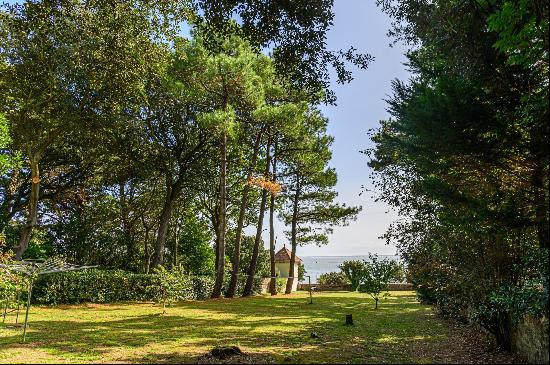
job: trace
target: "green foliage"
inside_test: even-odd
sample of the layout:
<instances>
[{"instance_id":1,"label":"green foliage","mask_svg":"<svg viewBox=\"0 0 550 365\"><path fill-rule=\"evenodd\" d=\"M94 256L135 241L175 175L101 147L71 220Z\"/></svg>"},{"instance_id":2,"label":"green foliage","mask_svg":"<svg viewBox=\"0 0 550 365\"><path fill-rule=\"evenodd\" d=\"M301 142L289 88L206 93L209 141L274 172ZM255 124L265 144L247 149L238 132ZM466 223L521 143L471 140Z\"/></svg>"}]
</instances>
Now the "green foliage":
<instances>
[{"instance_id":1,"label":"green foliage","mask_svg":"<svg viewBox=\"0 0 550 365\"><path fill-rule=\"evenodd\" d=\"M347 260L342 263L339 267L341 271L345 276L349 282L351 286L352 291L357 291L360 285L362 279L364 275L365 267L364 261L358 260Z\"/></svg>"},{"instance_id":2,"label":"green foliage","mask_svg":"<svg viewBox=\"0 0 550 365\"><path fill-rule=\"evenodd\" d=\"M293 4L291 9L283 4L250 8L246 2L223 2L229 8L238 3L235 14L242 14L242 25L228 19L208 2L194 1L133 1L128 2L38 1L1 5L0 19L0 135L0 230L6 233L8 244L0 250L14 249L18 257L38 259L60 254L72 263L148 274L156 266L176 267L159 275L167 288L176 287L177 294L166 292L166 301L199 296L182 291L192 285L183 279L182 272L191 275L219 273L215 292L224 284L221 276L231 265L222 265L226 255L233 259L231 242L214 257L215 242L224 242L225 230L234 231L239 213L235 207L243 205L244 227L256 220L261 189L251 189L246 205L238 201L250 177L264 171L269 153L273 158L265 177L274 187L281 183L299 190L299 213L295 219L293 244L326 244L333 227L355 218L360 209L336 203L336 171L328 167L333 139L326 133L328 121L316 107L321 98L332 99L322 90L328 79L327 67L335 66L340 81L350 81L350 75L343 66L344 59L366 66L369 58L357 58L354 51L335 53L326 51L321 38L330 24L331 1L316 1L329 8ZM140 289L125 296L111 287L127 276L155 291L155 287L146 283L148 279L120 272L111 275L92 272L59 275L59 280L71 281L66 292L54 287L52 301L107 301L141 297L153 300L157 296ZM277 196L275 212L290 220L292 189ZM253 244L246 240L243 244L239 283L251 262ZM269 276L269 256L262 243L255 276ZM253 27L249 17L260 15L276 28ZM259 51L271 41L286 43L285 48L274 47L271 56ZM182 20L192 27L190 40L180 36ZM308 51L294 30L319 46ZM94 295L81 287L86 283L106 294ZM296 23L282 25L272 11ZM295 72L307 58L307 75ZM248 161L255 154L254 165Z\"/></svg>"},{"instance_id":3,"label":"green foliage","mask_svg":"<svg viewBox=\"0 0 550 365\"><path fill-rule=\"evenodd\" d=\"M504 1L496 11L486 19L490 30L494 32L498 33L498 39L493 46L508 56L508 63L527 66L544 67L541 63L537 65L537 61L546 59L546 67L548 67L548 61L545 55L548 48L548 30L549 26L548 13L548 8L543 5L531 0L522 0L518 1Z\"/></svg>"},{"instance_id":4,"label":"green foliage","mask_svg":"<svg viewBox=\"0 0 550 365\"><path fill-rule=\"evenodd\" d=\"M213 133L220 134L224 132L230 135L234 135L235 131L235 111L229 104L226 110L213 110L215 111L200 114L197 118L198 123L201 127L210 129L215 132Z\"/></svg>"},{"instance_id":5,"label":"green foliage","mask_svg":"<svg viewBox=\"0 0 550 365\"><path fill-rule=\"evenodd\" d=\"M259 4L245 0L214 2L195 0L196 8L201 10L196 13L196 22L205 36L205 44L209 50L217 51L221 43L219 39L237 33L250 40L253 46L259 49L272 48L274 63L278 74L283 75L296 87L305 90L315 102L322 101L333 102L337 99L330 89L330 68L334 69L338 82L347 83L353 79L352 74L346 67L347 61L363 69L373 60L373 56L356 53L355 48L351 47L347 50L330 51L326 49L326 33L332 24L334 14L332 8L334 0L313 0L304 2ZM236 14L243 26L237 26L233 20Z\"/></svg>"},{"instance_id":6,"label":"green foliage","mask_svg":"<svg viewBox=\"0 0 550 365\"><path fill-rule=\"evenodd\" d=\"M276 278L276 292L279 293L283 293L285 289L287 281L287 279L285 278Z\"/></svg>"},{"instance_id":7,"label":"green foliage","mask_svg":"<svg viewBox=\"0 0 550 365\"><path fill-rule=\"evenodd\" d=\"M513 321L518 321L528 314L534 316L540 316L545 313L546 307L542 305L541 296L542 288L539 283L529 283L522 287L508 286L503 286L492 292L488 295L487 300L476 308L474 316L482 325L491 328L497 325L501 316L510 316Z\"/></svg>"},{"instance_id":8,"label":"green foliage","mask_svg":"<svg viewBox=\"0 0 550 365\"><path fill-rule=\"evenodd\" d=\"M550 246L548 201L549 139L548 118L548 3L540 1L505 1L445 2L428 3L406 0L382 0L378 2L394 21L390 32L398 40L414 46L407 54L413 75L407 82L394 81L394 95L388 101L391 118L381 122L381 127L371 135L377 148L365 152L371 156L370 166L374 169L375 186L381 193L380 198L398 211L402 218L393 224L385 235L387 241L396 244L407 263L410 279L422 300L435 303L443 313L453 316L471 316L476 308L481 308L475 319L496 335L499 347L510 349L510 319L529 313L541 313L536 302L548 292L547 274L529 259ZM533 281L539 282L540 290L531 291Z\"/></svg>"},{"instance_id":9,"label":"green foliage","mask_svg":"<svg viewBox=\"0 0 550 365\"><path fill-rule=\"evenodd\" d=\"M9 125L7 120L4 115L0 111L0 176L6 172L10 169L16 168L20 166L21 162L21 157L19 152L14 151L10 149L12 141Z\"/></svg>"},{"instance_id":10,"label":"green foliage","mask_svg":"<svg viewBox=\"0 0 550 365\"><path fill-rule=\"evenodd\" d=\"M29 243L29 245L24 255L23 259L45 259L55 255L55 249L52 243L51 238L46 230L41 229L35 231Z\"/></svg>"},{"instance_id":11,"label":"green foliage","mask_svg":"<svg viewBox=\"0 0 550 365\"><path fill-rule=\"evenodd\" d=\"M342 272L331 272L329 273L325 273L320 275L319 280L319 284L324 285L329 285L340 286L344 287L351 284L351 283L347 276Z\"/></svg>"},{"instance_id":12,"label":"green foliage","mask_svg":"<svg viewBox=\"0 0 550 365\"><path fill-rule=\"evenodd\" d=\"M407 281L408 272L403 263L399 262L395 263L397 264L394 271L393 276L391 279L392 282L402 283Z\"/></svg>"},{"instance_id":13,"label":"green foliage","mask_svg":"<svg viewBox=\"0 0 550 365\"><path fill-rule=\"evenodd\" d=\"M262 277L257 276L253 278L252 287L252 291L251 295L259 295L261 292L261 287L263 279ZM240 274L237 278L236 293L242 293L244 288L246 284L247 278L246 274ZM231 276L229 270L226 270L226 274L224 277L224 281L222 287L222 294L225 296L229 287Z\"/></svg>"},{"instance_id":14,"label":"green foliage","mask_svg":"<svg viewBox=\"0 0 550 365\"><path fill-rule=\"evenodd\" d=\"M205 222L200 220L191 211L185 213L182 218L175 223L179 226L174 239L177 240L178 248L178 265L188 274L199 275L210 274L214 272L215 257L215 253L211 245L211 235Z\"/></svg>"},{"instance_id":15,"label":"green foliage","mask_svg":"<svg viewBox=\"0 0 550 365\"><path fill-rule=\"evenodd\" d=\"M254 245L255 237L243 235L241 242L241 249L240 272L242 275L246 275L252 256ZM260 241L257 263L256 276L263 277L270 277L270 257L269 250L265 249L263 241ZM234 254L234 243L235 241L234 236L231 232L226 243L226 252L231 262Z\"/></svg>"},{"instance_id":16,"label":"green foliage","mask_svg":"<svg viewBox=\"0 0 550 365\"><path fill-rule=\"evenodd\" d=\"M504 336L507 334L501 332L502 323L517 323L526 315L537 317L547 314L549 301L548 290L548 279L550 275L548 270L549 262L548 250L542 249L535 254L523 258L524 263L532 268L535 274L539 274L527 280L520 285L503 285L492 291L488 294L486 299L475 307L473 316L478 322L498 335Z\"/></svg>"},{"instance_id":17,"label":"green foliage","mask_svg":"<svg viewBox=\"0 0 550 365\"><path fill-rule=\"evenodd\" d=\"M27 282L21 273L14 272L6 268L0 268L0 308L8 307L12 307L16 306L19 293L24 292L27 287ZM8 252L4 253L0 250L0 264L12 264L15 262L11 259L12 253ZM0 249L5 245L4 234L0 233Z\"/></svg>"},{"instance_id":18,"label":"green foliage","mask_svg":"<svg viewBox=\"0 0 550 365\"><path fill-rule=\"evenodd\" d=\"M126 301L151 301L170 304L183 300L203 300L209 297L214 284L214 275L188 275L181 267L170 270L160 267L152 274L137 274L121 270L110 270L90 269L41 275L35 283L33 291L33 302L39 304L55 305L59 304L94 303L110 303ZM259 294L261 286L261 277L254 281L253 293ZM244 287L245 279L244 276L239 282L239 287Z\"/></svg>"},{"instance_id":19,"label":"green foliage","mask_svg":"<svg viewBox=\"0 0 550 365\"><path fill-rule=\"evenodd\" d=\"M154 273L158 276L161 288L161 300L163 304L169 303L169 305L179 301L193 298L193 290L192 281L190 277L184 273L180 266L169 270L161 266L154 269Z\"/></svg>"},{"instance_id":20,"label":"green foliage","mask_svg":"<svg viewBox=\"0 0 550 365\"><path fill-rule=\"evenodd\" d=\"M369 254L369 261L364 261L364 267L361 278L361 283L358 291L368 293L375 301L375 309L377 309L380 297L384 298L389 295L388 290L388 284L395 279L399 271L399 266L395 261L384 259L386 260L378 260L378 256Z\"/></svg>"},{"instance_id":21,"label":"green foliage","mask_svg":"<svg viewBox=\"0 0 550 365\"><path fill-rule=\"evenodd\" d=\"M162 288L159 276L129 273L121 270L110 270L88 269L87 270L55 273L40 276L36 282L33 291L33 302L40 304L69 304L90 302L95 303L107 303L123 301L155 301L162 297Z\"/></svg>"},{"instance_id":22,"label":"green foliage","mask_svg":"<svg viewBox=\"0 0 550 365\"><path fill-rule=\"evenodd\" d=\"M302 282L303 281L305 281L305 277L307 273L306 268L305 270L305 266L303 263L299 263L298 268L298 280Z\"/></svg>"},{"instance_id":23,"label":"green foliage","mask_svg":"<svg viewBox=\"0 0 550 365\"><path fill-rule=\"evenodd\" d=\"M117 270L86 269L88 270L56 273L39 276L33 290L33 301L38 304L67 304L91 302L96 303L110 303L124 301L146 301L167 302L171 303L180 300L205 299L212 288L213 280L211 276L191 276L184 274L181 270L171 271L159 268L159 274L138 274Z\"/></svg>"}]
</instances>

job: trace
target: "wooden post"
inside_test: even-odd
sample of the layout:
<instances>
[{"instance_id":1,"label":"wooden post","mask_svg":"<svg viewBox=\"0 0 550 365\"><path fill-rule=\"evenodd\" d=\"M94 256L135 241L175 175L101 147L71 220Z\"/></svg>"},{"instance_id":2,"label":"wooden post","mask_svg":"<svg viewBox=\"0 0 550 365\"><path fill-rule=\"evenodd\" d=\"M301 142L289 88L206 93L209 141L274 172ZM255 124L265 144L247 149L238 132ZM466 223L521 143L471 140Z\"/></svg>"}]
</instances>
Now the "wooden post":
<instances>
[{"instance_id":1,"label":"wooden post","mask_svg":"<svg viewBox=\"0 0 550 365\"><path fill-rule=\"evenodd\" d=\"M309 290L310 297L310 301L309 304L313 304L312 299L312 291L311 282L311 278L312 277L308 276Z\"/></svg>"},{"instance_id":2,"label":"wooden post","mask_svg":"<svg viewBox=\"0 0 550 365\"><path fill-rule=\"evenodd\" d=\"M346 325L353 325L353 321L352 314L346 314Z\"/></svg>"}]
</instances>

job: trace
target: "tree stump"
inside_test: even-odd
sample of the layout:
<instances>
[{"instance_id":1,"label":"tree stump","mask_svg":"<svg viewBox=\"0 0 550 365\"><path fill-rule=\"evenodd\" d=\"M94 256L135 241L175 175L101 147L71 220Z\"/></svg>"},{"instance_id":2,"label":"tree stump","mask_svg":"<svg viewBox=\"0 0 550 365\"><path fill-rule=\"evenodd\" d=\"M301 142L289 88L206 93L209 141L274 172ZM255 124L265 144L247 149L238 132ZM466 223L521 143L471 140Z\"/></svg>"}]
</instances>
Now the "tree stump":
<instances>
[{"instance_id":1,"label":"tree stump","mask_svg":"<svg viewBox=\"0 0 550 365\"><path fill-rule=\"evenodd\" d=\"M225 347L217 347L211 350L210 355L215 358L222 360L224 360L230 357L238 355L242 355L244 353L236 346L229 346Z\"/></svg>"}]
</instances>

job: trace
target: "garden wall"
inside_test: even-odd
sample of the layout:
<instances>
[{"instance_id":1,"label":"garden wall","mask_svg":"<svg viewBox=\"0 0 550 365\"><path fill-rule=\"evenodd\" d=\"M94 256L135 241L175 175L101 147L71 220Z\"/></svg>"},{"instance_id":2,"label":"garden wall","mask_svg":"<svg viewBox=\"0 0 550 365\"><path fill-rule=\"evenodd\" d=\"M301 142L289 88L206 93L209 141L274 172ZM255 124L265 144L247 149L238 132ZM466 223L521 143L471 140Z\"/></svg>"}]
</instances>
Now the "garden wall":
<instances>
[{"instance_id":1,"label":"garden wall","mask_svg":"<svg viewBox=\"0 0 550 365\"><path fill-rule=\"evenodd\" d=\"M525 357L528 363L548 364L549 360L549 322L547 317L539 318L527 315L512 329L512 350L522 356Z\"/></svg>"},{"instance_id":2,"label":"garden wall","mask_svg":"<svg viewBox=\"0 0 550 365\"><path fill-rule=\"evenodd\" d=\"M322 291L351 291L351 285L330 285L312 284L300 283L298 286L298 290L302 290L309 291L310 287L316 288L313 290ZM406 283L389 283L389 291L409 291L414 290L412 284Z\"/></svg>"}]
</instances>

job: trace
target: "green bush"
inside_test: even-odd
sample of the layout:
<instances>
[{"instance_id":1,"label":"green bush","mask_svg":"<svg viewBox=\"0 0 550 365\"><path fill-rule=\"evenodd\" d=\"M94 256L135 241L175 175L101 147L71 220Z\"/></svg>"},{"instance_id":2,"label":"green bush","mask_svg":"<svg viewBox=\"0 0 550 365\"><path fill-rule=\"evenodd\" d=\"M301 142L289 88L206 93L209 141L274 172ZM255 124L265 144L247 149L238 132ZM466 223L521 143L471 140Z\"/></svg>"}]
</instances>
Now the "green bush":
<instances>
[{"instance_id":1,"label":"green bush","mask_svg":"<svg viewBox=\"0 0 550 365\"><path fill-rule=\"evenodd\" d=\"M320 274L319 279L319 284L322 285L330 285L345 286L350 285L350 282L344 273L340 272L332 272L328 273Z\"/></svg>"},{"instance_id":2,"label":"green bush","mask_svg":"<svg viewBox=\"0 0 550 365\"><path fill-rule=\"evenodd\" d=\"M357 291L359 287L362 278L364 274L365 266L365 262L360 260L349 260L343 262L339 267L341 271L346 277L350 283L352 291Z\"/></svg>"},{"instance_id":3,"label":"green bush","mask_svg":"<svg viewBox=\"0 0 550 365\"><path fill-rule=\"evenodd\" d=\"M276 292L278 293L282 293L284 292L286 288L287 278L276 278Z\"/></svg>"},{"instance_id":4,"label":"green bush","mask_svg":"<svg viewBox=\"0 0 550 365\"><path fill-rule=\"evenodd\" d=\"M168 303L169 304L182 300L194 299L193 295L194 289L191 276L185 275L180 267L170 270L169 270L161 266L155 269L155 274L158 275L161 285L161 296L160 301L164 304Z\"/></svg>"},{"instance_id":5,"label":"green bush","mask_svg":"<svg viewBox=\"0 0 550 365\"><path fill-rule=\"evenodd\" d=\"M123 301L154 301L162 298L162 289L159 275L136 274L120 270L110 270L88 269L89 270L54 273L40 276L34 285L33 294L33 302L40 304L73 304L85 302L104 303Z\"/></svg>"},{"instance_id":6,"label":"green bush","mask_svg":"<svg viewBox=\"0 0 550 365\"><path fill-rule=\"evenodd\" d=\"M18 305L18 300L20 301L24 298L20 294L24 294L27 287L27 283L22 274L11 271L6 268L0 268L0 308L9 307L14 307ZM3 253L0 250L0 264L10 264L14 262L11 259L11 252ZM2 247L3 237L0 233L0 247Z\"/></svg>"},{"instance_id":7,"label":"green bush","mask_svg":"<svg viewBox=\"0 0 550 365\"><path fill-rule=\"evenodd\" d=\"M191 276L184 274L182 270L174 270L160 269L154 274L138 274L120 270L86 269L88 270L54 273L40 276L34 285L33 294L33 302L37 304L53 305L60 304L74 304L87 302L96 303L107 303L125 301L137 301L174 302L181 300L203 300L209 298L214 284L214 277L209 275L201 276ZM261 279L254 279L253 294L260 294ZM239 277L238 288L242 291L246 277ZM228 274L226 282L230 281Z\"/></svg>"},{"instance_id":8,"label":"green bush","mask_svg":"<svg viewBox=\"0 0 550 365\"><path fill-rule=\"evenodd\" d=\"M192 279L193 291L195 295L194 299L199 300L204 300L209 298L214 286L215 280L213 276L193 276Z\"/></svg>"}]
</instances>

